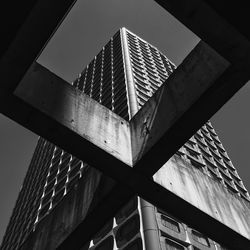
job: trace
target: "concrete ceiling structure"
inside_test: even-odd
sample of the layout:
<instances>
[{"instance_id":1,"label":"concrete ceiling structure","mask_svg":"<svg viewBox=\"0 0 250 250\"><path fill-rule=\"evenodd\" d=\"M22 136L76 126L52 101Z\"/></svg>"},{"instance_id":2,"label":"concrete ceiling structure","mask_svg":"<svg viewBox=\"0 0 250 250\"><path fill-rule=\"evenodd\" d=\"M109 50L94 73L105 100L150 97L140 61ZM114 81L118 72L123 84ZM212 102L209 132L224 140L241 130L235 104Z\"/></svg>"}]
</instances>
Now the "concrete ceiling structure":
<instances>
[{"instance_id":1,"label":"concrete ceiling structure","mask_svg":"<svg viewBox=\"0 0 250 250\"><path fill-rule=\"evenodd\" d=\"M205 213L188 202L152 181L151 177L175 152L197 130L250 79L250 33L247 27L246 7L242 0L236 6L224 1L217 2L212 0L204 1L200 0L164 1L156 0L160 5L182 22L208 44L200 43L157 93L156 98L151 100L129 123L85 96L82 96L56 76L40 69L38 65L34 62L72 5L75 1L63 1L34 0L27 3L21 3L15 1L16 6L13 10L13 3L6 4L4 11L15 18L15 23L6 26L3 19L1 23L4 43L0 50L1 98L0 108L3 114L90 164L115 180L110 187L104 198L65 240L59 248L63 249L67 246L80 247L92 237L112 215L136 193L158 207L169 210L174 216L177 210L180 218L180 210L185 209L188 213L182 215L183 221L233 249L250 249L250 243L249 239ZM92 120L96 126L103 124L106 132L102 134L88 134L87 125L81 121L89 122ZM119 132L122 142L117 149L117 136L112 137L112 131L109 126L114 126ZM37 74L42 74L45 80L32 85ZM97 113L103 115L93 117L88 110L99 109ZM79 237L83 227L88 227L87 235ZM78 100L82 106L74 105L74 100ZM172 95L168 95L165 88L169 88ZM108 212L104 217L102 212L104 208ZM111 137L105 138L107 130ZM83 150L89 153L83 155ZM186 81L190 83L187 88ZM86 120L84 115L89 115ZM166 140L169 146L166 148ZM167 200L171 200L171 204Z\"/></svg>"}]
</instances>

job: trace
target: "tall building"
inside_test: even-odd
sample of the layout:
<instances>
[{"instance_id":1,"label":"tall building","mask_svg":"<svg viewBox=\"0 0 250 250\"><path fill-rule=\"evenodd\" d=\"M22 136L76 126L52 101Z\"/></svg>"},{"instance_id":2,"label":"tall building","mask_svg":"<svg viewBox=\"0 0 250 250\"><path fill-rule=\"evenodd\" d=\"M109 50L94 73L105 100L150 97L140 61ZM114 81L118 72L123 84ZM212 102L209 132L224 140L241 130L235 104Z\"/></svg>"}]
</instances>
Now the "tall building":
<instances>
[{"instance_id":1,"label":"tall building","mask_svg":"<svg viewBox=\"0 0 250 250\"><path fill-rule=\"evenodd\" d=\"M155 47L123 27L117 32L79 75L73 83L74 87L97 101L125 119L130 120L133 116L165 81L176 67L170 60ZM71 191L75 184L88 175L91 166L68 153L40 137L14 209L1 246L1 250L12 249L17 249L26 241L29 234L36 230L36 226L57 207L58 203ZM128 250L145 249L149 250L186 249L225 249L218 243L173 217L167 211L163 211L153 206L139 197L134 197L124 208L119 211L93 239L89 245L89 249L94 250L119 249ZM209 120L204 126L183 145L169 161L174 164L179 161L187 167L194 168L212 181L243 202L249 203L249 195ZM151 233L147 229L146 222L150 216L155 222L151 227ZM156 173L154 180L158 178Z\"/></svg>"}]
</instances>

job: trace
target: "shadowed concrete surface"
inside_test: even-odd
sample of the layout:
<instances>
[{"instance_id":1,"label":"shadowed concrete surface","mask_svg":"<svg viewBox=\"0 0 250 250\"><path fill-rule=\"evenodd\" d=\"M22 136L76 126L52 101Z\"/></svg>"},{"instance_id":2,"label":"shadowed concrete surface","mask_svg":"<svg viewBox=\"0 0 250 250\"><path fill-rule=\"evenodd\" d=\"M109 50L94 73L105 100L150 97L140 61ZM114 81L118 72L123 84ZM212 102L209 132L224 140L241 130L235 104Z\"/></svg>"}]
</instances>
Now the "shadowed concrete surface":
<instances>
[{"instance_id":1,"label":"shadowed concrete surface","mask_svg":"<svg viewBox=\"0 0 250 250\"><path fill-rule=\"evenodd\" d=\"M244 48L242 49L241 44L235 43L226 43L225 40L217 40L221 36L217 36L222 34L219 31L216 38L213 37L214 40L210 40L209 44L214 46L219 53L220 53L234 65L221 80L222 82L227 83L231 83L227 86L224 84L222 87L222 93L224 88L226 94L222 98L218 93L216 98L214 99L216 108L210 110L210 115L217 108L230 98L249 78L249 74L245 65L249 65L249 46L248 42L244 38L240 37L239 41L243 42ZM189 3L190 8L183 8L183 10L189 10L185 13L189 19L186 23L191 22L196 25L203 25L203 27L199 27L196 29L197 33L203 35L205 33L209 36L214 34L210 30L202 29L209 23L209 27L215 27L210 22L202 23L202 18L208 20L217 20L215 25L223 23L218 19L212 17L217 17L213 15L209 18L204 14L211 14L207 8L203 9L198 7L204 7L204 5L200 4L203 1L192 1L192 4ZM29 59L26 60L26 64L21 70L18 66L18 59L15 65L19 72L13 77L11 76L13 82L15 87L18 82L30 63ZM228 41L233 40L234 37L239 38L238 34L234 33L233 35L232 33L228 36L224 36L230 40ZM10 75L8 70L7 72L4 72L3 77L7 79ZM230 27L220 26L226 29L219 28L222 32L231 28ZM8 110L7 108L3 110L5 114L14 110ZM29 114L29 119L32 120L32 115ZM12 114L12 118L15 118L16 114ZM20 119L22 118L18 117L19 122L23 123ZM34 52L32 59L33 61L35 53ZM234 83L239 83L236 87ZM233 51L233 54L230 54L230 51ZM40 130L36 126L37 131ZM189 1L182 1L185 2L187 3ZM243 229L239 226L240 230ZM39 50L33 50L37 52ZM11 69L14 67L8 67ZM194 7L193 9L190 7ZM80 155L79 150L78 153Z\"/></svg>"},{"instance_id":2,"label":"shadowed concrete surface","mask_svg":"<svg viewBox=\"0 0 250 250\"><path fill-rule=\"evenodd\" d=\"M204 43L200 42L179 67L146 104L132 119L129 123L100 104L74 88L60 78L53 74L37 63L33 64L17 88L15 94L26 102L30 104L60 123L94 144L130 166L135 165L138 160L165 134L167 130L175 124L186 111L190 109L200 97L217 79L229 65L228 62L221 57L212 49Z\"/></svg>"},{"instance_id":3,"label":"shadowed concrete surface","mask_svg":"<svg viewBox=\"0 0 250 250\"><path fill-rule=\"evenodd\" d=\"M109 196L115 200L107 205L106 209L116 203L115 198L122 194L124 198L114 208L118 210L134 193L139 193L143 197L165 209L173 209L169 204L163 203L159 200L169 197L175 207L197 206L198 210L193 209L192 219L185 218L186 223L198 226L199 216L203 215L209 222L209 216L215 218L224 230L223 224L232 228L237 232L245 237L250 238L249 225L249 208L242 203L238 203L238 199L230 194L219 195L223 202L219 204L213 198L221 188L219 184L215 190L211 186L213 182L209 178L204 177L209 194L203 189L205 181L199 184L192 184L195 178L204 178L188 169L187 173L178 160L173 164L169 163L155 175L155 180L161 184L162 188L141 176L140 172L145 172L149 176L161 167L160 161L165 163L172 155L163 153L161 144L156 143L173 127L176 134L181 133L179 137L175 137L170 141L164 141L165 145L171 144L174 150L178 150L174 146L180 146L185 142L184 138L189 138L193 133L192 129L181 130L174 125L188 109L192 110L201 94L207 90L228 67L229 63L201 42L183 63L157 92L153 98L145 105L131 121L127 122L87 96L81 94L59 78L36 63L16 91L16 94L56 120L66 127L81 136L85 146L75 154L84 161L90 162L97 168L121 182L125 186L123 188L110 182L109 189L102 193L105 200L99 199L98 204L103 205ZM53 210L53 214L47 217L57 217L59 220L44 219L25 244L23 249L27 249L26 244L37 244L37 248L43 249L45 242L49 241L51 245L45 245L48 250L60 245L67 237L73 235L78 228L87 229L84 225L86 220L90 221L88 216L76 217L78 222L71 220L61 223L68 212L73 216L80 205L84 202L84 198L76 204L71 192L63 203L68 204L67 199L72 199L70 203L79 205L72 207L61 205ZM38 233L46 228L60 228L54 238L59 240L51 241L50 237L54 235L56 230L52 230L49 238ZM176 183L164 181L165 175L175 178ZM78 144L73 141L69 148L72 152L78 148ZM107 151L99 158L94 157L97 151L101 151ZM243 218L236 209L240 207L246 212ZM226 199L237 203L232 206L228 206ZM102 216L99 211L94 222L98 224L98 219ZM230 217L234 216L236 220L225 219L224 213ZM152 145L157 151L157 155L151 152ZM172 199L170 193L178 196L177 200ZM128 167L132 164L131 160L135 158L133 169ZM156 157L162 159L152 164ZM144 159L145 155L151 161L147 162ZM172 186L179 186L174 192ZM110 210L106 216L113 216ZM81 152L89 152L85 157ZM85 243L89 236L79 244ZM122 164L119 160L127 163L128 165ZM173 141L180 143L172 145ZM93 143L97 145L88 148ZM172 165L178 166L176 170ZM201 119L207 119L206 115ZM90 195L93 190L89 189ZM109 162L116 163L108 165ZM199 218L204 222L203 217ZM201 113L202 105L199 109ZM48 135L52 132L48 130ZM227 233L223 233L225 238Z\"/></svg>"},{"instance_id":4,"label":"shadowed concrete surface","mask_svg":"<svg viewBox=\"0 0 250 250\"><path fill-rule=\"evenodd\" d=\"M37 63L34 63L25 76L17 88L15 94L20 97L26 102L30 104L71 130L75 132L79 135L128 165L131 165L131 144L129 130L129 123L125 120L105 107L101 105L96 101L81 92Z\"/></svg>"},{"instance_id":5,"label":"shadowed concrete surface","mask_svg":"<svg viewBox=\"0 0 250 250\"><path fill-rule=\"evenodd\" d=\"M213 178L203 173L204 170L196 168L176 156L170 159L154 176L154 180L161 185L192 204L198 208L244 236L250 240L250 203L228 191L224 186Z\"/></svg>"},{"instance_id":6,"label":"shadowed concrete surface","mask_svg":"<svg viewBox=\"0 0 250 250\"><path fill-rule=\"evenodd\" d=\"M157 143L172 126L173 128L177 121L181 119L182 115L194 106L196 101L201 98L202 94L208 90L210 86L212 86L229 65L229 63L203 42L200 42L190 53L186 59L182 63L167 80L156 92L135 116L130 120L132 146L133 164L134 165L151 149L153 145ZM167 156L164 152L164 160L172 155ZM166 140L162 145L169 145ZM170 141L178 141L176 137ZM202 106L198 110L202 113ZM159 158L159 152L155 158ZM178 131L178 133L188 133L184 132ZM179 149L178 148L173 152L171 152L172 154ZM196 124L192 124L192 126L197 126ZM203 123L207 121L205 119Z\"/></svg>"},{"instance_id":7,"label":"shadowed concrete surface","mask_svg":"<svg viewBox=\"0 0 250 250\"><path fill-rule=\"evenodd\" d=\"M58 205L54 210L39 223L34 233L30 235L21 248L22 249L55 249L72 231L76 227L79 222L85 218L87 213L91 210L91 205L97 202L98 198L101 198L97 191L99 185L102 189L104 185L100 185L102 174L92 168L89 168L84 177L76 184L74 189L69 192L65 198Z\"/></svg>"}]
</instances>

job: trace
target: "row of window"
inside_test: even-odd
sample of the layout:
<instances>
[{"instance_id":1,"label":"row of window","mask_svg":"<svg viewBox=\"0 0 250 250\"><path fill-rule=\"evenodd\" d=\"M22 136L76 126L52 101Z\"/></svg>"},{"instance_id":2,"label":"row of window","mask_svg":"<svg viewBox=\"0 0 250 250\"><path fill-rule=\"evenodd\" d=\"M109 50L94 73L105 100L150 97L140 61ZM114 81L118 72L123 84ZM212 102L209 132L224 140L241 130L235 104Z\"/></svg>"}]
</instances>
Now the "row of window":
<instances>
[{"instance_id":1,"label":"row of window","mask_svg":"<svg viewBox=\"0 0 250 250\"><path fill-rule=\"evenodd\" d=\"M188 247L187 247L184 245L178 242L173 240L174 239L166 238L165 239L165 249L163 250L191 250L189 249L196 250L203 250L204 248L205 247L200 248L196 246L192 246L192 248ZM213 249L222 250L230 250L226 248L221 246L217 243L214 243L215 246L214 245ZM216 248L214 247L216 246Z\"/></svg>"},{"instance_id":2,"label":"row of window","mask_svg":"<svg viewBox=\"0 0 250 250\"><path fill-rule=\"evenodd\" d=\"M185 144L183 148L178 151L178 154L182 156L197 168L204 168L206 172L219 181L232 192L237 194L248 200L249 200L249 195L236 171L210 122L208 121L195 135L191 141L191 139ZM159 78L162 82L165 74L165 78L173 71L174 65L163 55L155 48L131 33L127 31L127 35L131 56L131 60L134 74L135 84L139 105L142 106L150 97L155 90L151 89L158 89L157 82ZM155 81L156 85L152 88L153 84L148 83L151 81Z\"/></svg>"},{"instance_id":3,"label":"row of window","mask_svg":"<svg viewBox=\"0 0 250 250\"><path fill-rule=\"evenodd\" d=\"M164 227L163 230L160 226L161 234L161 235L164 239L165 247L166 250L185 250L189 249L198 250L221 249L225 249L227 248L222 248L218 243L213 241L201 233L196 230L190 228L185 225L172 217L168 214L163 211L158 209L158 211L160 215L160 224ZM189 241L188 239L188 242L186 238L188 233ZM164 228L165 228L171 231L165 231ZM174 234L171 233L172 230Z\"/></svg>"},{"instance_id":4,"label":"row of window","mask_svg":"<svg viewBox=\"0 0 250 250\"><path fill-rule=\"evenodd\" d=\"M110 236L106 238L99 244L95 246L93 246L88 249L92 250L113 250L115 246L115 241L113 236L111 234ZM130 242L125 246L119 249L124 250L143 250L142 243L142 241L140 237L138 237L136 238ZM117 249L116 247L115 249Z\"/></svg>"},{"instance_id":5,"label":"row of window","mask_svg":"<svg viewBox=\"0 0 250 250\"><path fill-rule=\"evenodd\" d=\"M128 40L130 54L132 69L134 75L134 79L135 85L138 101L139 107L143 106L145 103L161 85L168 77L172 70L168 59L163 56L161 57L159 51L149 44L143 41L139 38L137 36L133 35L129 32L127 32L127 36ZM168 69L164 68L167 67Z\"/></svg>"},{"instance_id":6,"label":"row of window","mask_svg":"<svg viewBox=\"0 0 250 250\"><path fill-rule=\"evenodd\" d=\"M118 226L113 227L113 219L107 223L99 233L97 233L91 243L90 248L91 250L98 249L113 249L114 245L120 249L141 249L142 244L137 245L135 242L141 241L140 230L140 218L138 213L134 213ZM211 240L207 237L201 233L196 230L192 229L160 210L157 211L160 213L160 222L162 226L175 233L180 234L184 232L184 238L172 234L168 234L160 226L159 228L161 231L161 237L164 237L165 241L165 249L173 249L182 250L186 249L201 250L215 249L215 244L217 247L216 249L222 249L219 244ZM188 233L190 241L186 242L187 233ZM130 246L138 247L140 248L130 248ZM129 206L131 211L131 202Z\"/></svg>"},{"instance_id":7,"label":"row of window","mask_svg":"<svg viewBox=\"0 0 250 250\"><path fill-rule=\"evenodd\" d=\"M82 176L82 172L87 169L87 165L82 163L81 161L64 151L57 147L55 147L54 150L53 157L50 158L51 163L44 187L42 197L40 201L40 205L38 210L38 214L36 220L37 224L50 210L56 206L67 192L72 189Z\"/></svg>"},{"instance_id":8,"label":"row of window","mask_svg":"<svg viewBox=\"0 0 250 250\"><path fill-rule=\"evenodd\" d=\"M47 163L53 152L53 145L41 138L40 138L31 161L28 171L23 183L24 189L21 189L7 229L2 243L2 249L18 249L25 240L29 234L33 229L34 224L42 193L45 180L46 179L42 177L47 175L48 168Z\"/></svg>"},{"instance_id":9,"label":"row of window","mask_svg":"<svg viewBox=\"0 0 250 250\"><path fill-rule=\"evenodd\" d=\"M123 57L120 32L117 32L114 36L102 50L83 71L79 78L73 82L73 86L79 89L92 98L99 102L103 105L116 113L125 119L129 119L128 107L127 100L125 79L125 75L123 61Z\"/></svg>"},{"instance_id":10,"label":"row of window","mask_svg":"<svg viewBox=\"0 0 250 250\"><path fill-rule=\"evenodd\" d=\"M229 191L242 197L247 200L249 200L249 196L247 191L244 186L240 178L232 164L221 143L210 122L208 122L192 137L191 137L177 153L178 155L187 160L194 166L198 168L202 168L206 172L212 177L221 182Z\"/></svg>"},{"instance_id":11,"label":"row of window","mask_svg":"<svg viewBox=\"0 0 250 250\"><path fill-rule=\"evenodd\" d=\"M138 213L137 213L127 218L127 220L122 223L114 228L113 227L113 219L106 224L95 236L91 242L92 249L99 249L100 246L103 246L104 243L107 239L108 238L112 237L113 241L113 244L115 241L115 244L119 249L126 246L127 244L132 242L136 239L140 238L140 218Z\"/></svg>"}]
</instances>

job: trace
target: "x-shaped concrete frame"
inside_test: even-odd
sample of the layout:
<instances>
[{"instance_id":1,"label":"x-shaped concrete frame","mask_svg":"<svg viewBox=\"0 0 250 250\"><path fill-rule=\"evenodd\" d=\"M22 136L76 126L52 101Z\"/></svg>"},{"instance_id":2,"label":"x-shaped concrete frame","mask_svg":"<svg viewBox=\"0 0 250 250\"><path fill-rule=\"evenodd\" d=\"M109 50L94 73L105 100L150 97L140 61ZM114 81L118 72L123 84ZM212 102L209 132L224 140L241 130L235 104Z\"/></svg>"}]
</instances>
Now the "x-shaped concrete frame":
<instances>
[{"instance_id":1,"label":"x-shaped concrete frame","mask_svg":"<svg viewBox=\"0 0 250 250\"><path fill-rule=\"evenodd\" d=\"M88 98L83 96L68 85L57 85L61 80L54 76L55 80L48 82L43 82L42 88L37 81L31 88L29 81L23 81L23 84L16 88L28 68L39 52L49 36L69 7L69 2L65 4L59 1L36 1L36 5L18 32L16 36L6 38L7 42L12 41L11 45L6 47L1 58L0 70L3 82L1 89L1 109L2 113L56 144L112 177L118 182L110 191L105 200L95 208L62 245L72 244L72 240L79 239L78 235L82 227L88 227L84 240L81 234L81 241L75 242L78 247L102 226L105 221L127 201L135 192L155 205L167 210L192 226L225 245L229 244L228 238L235 239L230 244L230 248L241 249L249 249L249 240L234 231L152 181L150 178L199 127L211 117L249 78L249 72L250 48L248 39L232 26L223 18L216 13L212 7L218 7L212 1L157 1L181 20L226 59L223 59L204 45L199 45L199 49L212 57L212 64L216 62L211 74L206 74L209 65L204 65L199 69L200 61L195 66L197 71L193 71L189 68L195 60L191 57L170 77L165 86L161 88L153 99L128 123L108 110ZM96 132L101 130L91 131L87 129L88 124L81 125L82 111L90 117L83 119L91 123L91 127L106 126L103 134L96 136ZM172 91L169 109L174 112L172 116L160 115L166 112L166 100L163 96L168 96ZM193 92L187 91L181 81L189 79ZM98 119L86 111L96 109L96 113L101 114ZM115 131L109 128L118 128L119 140L111 135ZM101 212L104 207L109 209L110 213L103 216ZM73 111L68 104L75 104ZM82 106L76 106L81 102L87 104ZM179 100L180 92L184 99ZM188 72L193 74L185 74L186 68ZM112 136L107 137L106 131ZM43 18L45 11L47 19ZM87 136L85 141L81 136ZM180 213L183 209L187 213ZM171 204L167 202L171 198ZM201 74L204 69L206 73Z\"/></svg>"}]
</instances>

